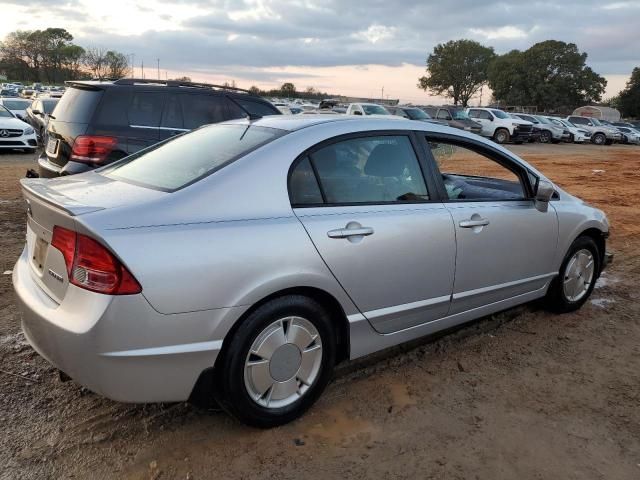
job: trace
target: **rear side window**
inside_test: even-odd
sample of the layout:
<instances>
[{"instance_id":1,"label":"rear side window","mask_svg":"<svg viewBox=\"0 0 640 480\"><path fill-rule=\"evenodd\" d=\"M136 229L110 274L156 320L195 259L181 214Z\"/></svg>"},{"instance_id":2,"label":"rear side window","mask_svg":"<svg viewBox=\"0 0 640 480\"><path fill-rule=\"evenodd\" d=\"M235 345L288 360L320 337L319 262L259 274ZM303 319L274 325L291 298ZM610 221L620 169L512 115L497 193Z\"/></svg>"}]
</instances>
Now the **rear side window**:
<instances>
[{"instance_id":1,"label":"rear side window","mask_svg":"<svg viewBox=\"0 0 640 480\"><path fill-rule=\"evenodd\" d=\"M225 111L225 107L223 102L224 98L220 96L208 95L192 95L186 94L181 96L184 121L184 128L189 129L193 129L204 125L221 122L226 119Z\"/></svg>"},{"instance_id":2,"label":"rear side window","mask_svg":"<svg viewBox=\"0 0 640 480\"><path fill-rule=\"evenodd\" d=\"M71 87L67 89L53 111L53 115L56 121L74 123L89 123L94 112L104 93L102 90L91 90Z\"/></svg>"},{"instance_id":3,"label":"rear side window","mask_svg":"<svg viewBox=\"0 0 640 480\"><path fill-rule=\"evenodd\" d=\"M319 204L323 203L322 195L314 172L311 166L309 158L307 156L299 163L291 173L289 182L290 200L292 205L306 205Z\"/></svg>"},{"instance_id":4,"label":"rear side window","mask_svg":"<svg viewBox=\"0 0 640 480\"><path fill-rule=\"evenodd\" d=\"M161 126L167 128L184 129L182 108L179 97L176 95L170 95L168 98L163 112Z\"/></svg>"},{"instance_id":5,"label":"rear side window","mask_svg":"<svg viewBox=\"0 0 640 480\"><path fill-rule=\"evenodd\" d=\"M261 102L242 98L234 98L235 103L236 102L245 110L250 114L260 116L279 114L280 112L274 107L266 103Z\"/></svg>"},{"instance_id":6,"label":"rear side window","mask_svg":"<svg viewBox=\"0 0 640 480\"><path fill-rule=\"evenodd\" d=\"M133 155L103 171L108 176L148 187L171 191L181 188L223 167L238 158L282 135L283 130L247 125L215 125L183 135L137 155Z\"/></svg>"},{"instance_id":7,"label":"rear side window","mask_svg":"<svg viewBox=\"0 0 640 480\"><path fill-rule=\"evenodd\" d=\"M155 127L159 127L166 94L161 92L154 92L134 91L129 107L128 112L129 125Z\"/></svg>"}]
</instances>

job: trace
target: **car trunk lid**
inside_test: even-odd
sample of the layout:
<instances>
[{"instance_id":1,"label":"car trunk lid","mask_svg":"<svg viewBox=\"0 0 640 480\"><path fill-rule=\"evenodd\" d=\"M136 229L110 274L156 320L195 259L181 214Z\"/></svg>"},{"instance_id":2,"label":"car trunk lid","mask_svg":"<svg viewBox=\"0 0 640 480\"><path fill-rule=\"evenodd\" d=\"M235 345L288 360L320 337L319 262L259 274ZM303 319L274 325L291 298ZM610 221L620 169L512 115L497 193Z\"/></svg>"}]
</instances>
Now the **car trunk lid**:
<instances>
[{"instance_id":1,"label":"car trunk lid","mask_svg":"<svg viewBox=\"0 0 640 480\"><path fill-rule=\"evenodd\" d=\"M80 216L124 205L128 203L152 200L166 193L140 187L108 178L94 172L51 180L37 179L22 179L21 184L24 198L27 204L27 252L33 278L50 297L58 303L62 301L69 285L68 273L64 257L61 251L52 246L54 227L58 226L73 231L78 231L78 221Z\"/></svg>"}]
</instances>

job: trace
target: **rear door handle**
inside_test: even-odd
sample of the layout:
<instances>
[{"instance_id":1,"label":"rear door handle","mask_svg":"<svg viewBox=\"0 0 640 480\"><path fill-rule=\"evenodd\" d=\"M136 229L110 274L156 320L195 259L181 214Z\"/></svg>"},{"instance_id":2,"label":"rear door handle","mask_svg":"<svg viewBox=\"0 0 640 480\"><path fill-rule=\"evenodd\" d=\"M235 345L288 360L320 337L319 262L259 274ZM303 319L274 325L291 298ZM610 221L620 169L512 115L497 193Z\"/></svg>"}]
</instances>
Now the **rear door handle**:
<instances>
[{"instance_id":1,"label":"rear door handle","mask_svg":"<svg viewBox=\"0 0 640 480\"><path fill-rule=\"evenodd\" d=\"M373 234L374 232L373 228L367 227L362 227L358 228L347 228L331 230L326 233L331 238L348 238L354 236L367 236Z\"/></svg>"},{"instance_id":2,"label":"rear door handle","mask_svg":"<svg viewBox=\"0 0 640 480\"><path fill-rule=\"evenodd\" d=\"M480 219L469 220L465 220L460 222L459 225L461 228L471 228L490 225L489 224L489 220L487 219L480 218Z\"/></svg>"}]
</instances>

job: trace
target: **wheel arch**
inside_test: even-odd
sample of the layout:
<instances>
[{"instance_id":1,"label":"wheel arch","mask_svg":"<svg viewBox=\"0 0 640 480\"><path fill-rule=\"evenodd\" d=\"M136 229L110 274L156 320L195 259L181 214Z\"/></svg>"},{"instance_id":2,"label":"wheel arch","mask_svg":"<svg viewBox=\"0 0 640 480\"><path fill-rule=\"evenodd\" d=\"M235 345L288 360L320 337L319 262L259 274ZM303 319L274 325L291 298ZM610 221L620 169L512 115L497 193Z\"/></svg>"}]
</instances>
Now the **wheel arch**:
<instances>
[{"instance_id":1,"label":"wheel arch","mask_svg":"<svg viewBox=\"0 0 640 480\"><path fill-rule=\"evenodd\" d=\"M572 243L578 238L585 236L590 238L594 240L598 249L599 263L599 269L597 275L599 276L602 270L606 251L606 240L608 233L596 227L590 227L583 230L574 237Z\"/></svg>"}]
</instances>

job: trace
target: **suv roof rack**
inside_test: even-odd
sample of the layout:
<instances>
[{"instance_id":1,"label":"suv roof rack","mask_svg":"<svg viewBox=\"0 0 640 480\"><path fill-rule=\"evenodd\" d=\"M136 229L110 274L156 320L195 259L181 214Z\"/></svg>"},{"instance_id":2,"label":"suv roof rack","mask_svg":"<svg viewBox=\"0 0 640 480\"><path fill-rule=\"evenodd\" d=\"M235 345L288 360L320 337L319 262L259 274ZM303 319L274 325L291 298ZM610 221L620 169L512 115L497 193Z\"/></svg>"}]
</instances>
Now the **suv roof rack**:
<instances>
[{"instance_id":1,"label":"suv roof rack","mask_svg":"<svg viewBox=\"0 0 640 480\"><path fill-rule=\"evenodd\" d=\"M223 85L204 83L173 80L158 80L150 79L128 78L122 78L112 82L116 85L125 85L144 84L186 87L201 88L208 88L222 90L236 91L254 95L250 90L240 88L236 87Z\"/></svg>"}]
</instances>

